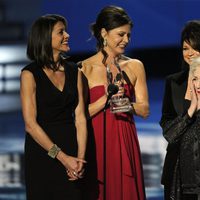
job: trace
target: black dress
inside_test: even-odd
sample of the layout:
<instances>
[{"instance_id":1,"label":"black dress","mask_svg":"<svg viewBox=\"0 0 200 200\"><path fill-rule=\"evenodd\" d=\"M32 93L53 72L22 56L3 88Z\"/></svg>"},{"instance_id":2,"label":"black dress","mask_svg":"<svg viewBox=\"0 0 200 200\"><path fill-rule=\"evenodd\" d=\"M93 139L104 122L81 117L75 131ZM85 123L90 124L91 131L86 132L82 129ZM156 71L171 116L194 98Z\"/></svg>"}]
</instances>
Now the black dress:
<instances>
[{"instance_id":1,"label":"black dress","mask_svg":"<svg viewBox=\"0 0 200 200\"><path fill-rule=\"evenodd\" d=\"M184 194L196 194L200 195L200 130L200 110L198 110L193 117L193 122L189 128L187 130L183 136L181 140L180 153L180 165L181 177L182 189Z\"/></svg>"},{"instance_id":2,"label":"black dress","mask_svg":"<svg viewBox=\"0 0 200 200\"><path fill-rule=\"evenodd\" d=\"M67 61L65 68L65 82L63 91L60 91L51 81L45 73L42 68L38 67L34 62L24 68L23 70L28 70L33 74L36 84L36 92L37 114L37 121L42 128L54 143L57 144L67 155L77 156L77 145L76 130L74 120L74 111L78 102L77 79L78 70L76 64ZM37 144L27 132L25 143L25 180L26 184L27 200L76 200L80 199L80 189L78 181L69 181L64 167L57 159L53 159L47 155L47 153L38 143Z\"/></svg>"}]
</instances>

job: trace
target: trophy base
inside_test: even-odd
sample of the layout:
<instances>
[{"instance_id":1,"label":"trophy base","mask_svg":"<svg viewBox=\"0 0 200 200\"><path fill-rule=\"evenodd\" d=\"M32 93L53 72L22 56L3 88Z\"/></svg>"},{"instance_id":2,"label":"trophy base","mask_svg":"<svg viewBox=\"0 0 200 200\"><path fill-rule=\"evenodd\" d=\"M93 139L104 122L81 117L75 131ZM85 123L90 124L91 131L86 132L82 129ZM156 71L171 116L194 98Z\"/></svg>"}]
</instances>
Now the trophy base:
<instances>
[{"instance_id":1,"label":"trophy base","mask_svg":"<svg viewBox=\"0 0 200 200\"><path fill-rule=\"evenodd\" d=\"M110 104L110 111L113 113L128 112L132 111L132 107L130 102L128 98L112 98Z\"/></svg>"}]
</instances>

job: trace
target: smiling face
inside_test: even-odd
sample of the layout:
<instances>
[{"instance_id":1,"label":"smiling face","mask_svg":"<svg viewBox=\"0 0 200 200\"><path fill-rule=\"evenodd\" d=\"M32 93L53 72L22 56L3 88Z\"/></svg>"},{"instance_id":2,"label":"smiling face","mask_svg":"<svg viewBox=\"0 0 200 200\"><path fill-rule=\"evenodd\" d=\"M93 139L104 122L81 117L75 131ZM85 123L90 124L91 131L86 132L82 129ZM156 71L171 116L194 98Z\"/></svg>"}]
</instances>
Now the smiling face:
<instances>
[{"instance_id":1,"label":"smiling face","mask_svg":"<svg viewBox=\"0 0 200 200\"><path fill-rule=\"evenodd\" d=\"M183 53L183 57L186 63L188 63L190 65L193 58L194 58L200 55L200 52L193 49L188 43L184 41L183 44L183 50L182 48Z\"/></svg>"},{"instance_id":2,"label":"smiling face","mask_svg":"<svg viewBox=\"0 0 200 200\"><path fill-rule=\"evenodd\" d=\"M130 40L131 30L131 26L128 24L121 26L113 29L109 31L107 31L104 29L102 29L102 37L107 41L107 45L103 48L105 49L107 53L112 53L113 55L114 56L119 55L123 53L124 53L125 49L128 44Z\"/></svg>"},{"instance_id":3,"label":"smiling face","mask_svg":"<svg viewBox=\"0 0 200 200\"><path fill-rule=\"evenodd\" d=\"M192 79L195 89L196 93L199 93L200 95L200 63L193 72L193 76Z\"/></svg>"},{"instance_id":4,"label":"smiling face","mask_svg":"<svg viewBox=\"0 0 200 200\"><path fill-rule=\"evenodd\" d=\"M56 59L59 55L62 52L66 52L70 50L68 42L69 38L69 34L67 33L65 29L66 29L65 25L61 22L57 22L54 26L52 33L52 46L54 58L56 61Z\"/></svg>"}]
</instances>

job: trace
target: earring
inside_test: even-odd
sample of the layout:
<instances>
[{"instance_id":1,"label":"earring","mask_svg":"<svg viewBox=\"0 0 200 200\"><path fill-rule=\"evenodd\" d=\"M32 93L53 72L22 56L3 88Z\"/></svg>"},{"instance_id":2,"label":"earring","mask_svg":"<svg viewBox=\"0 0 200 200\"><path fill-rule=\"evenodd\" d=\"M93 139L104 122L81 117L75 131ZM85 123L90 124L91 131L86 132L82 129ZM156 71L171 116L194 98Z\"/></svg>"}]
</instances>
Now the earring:
<instances>
[{"instance_id":1,"label":"earring","mask_svg":"<svg viewBox=\"0 0 200 200\"><path fill-rule=\"evenodd\" d=\"M107 45L107 39L104 39L103 44L104 47L108 46Z\"/></svg>"}]
</instances>

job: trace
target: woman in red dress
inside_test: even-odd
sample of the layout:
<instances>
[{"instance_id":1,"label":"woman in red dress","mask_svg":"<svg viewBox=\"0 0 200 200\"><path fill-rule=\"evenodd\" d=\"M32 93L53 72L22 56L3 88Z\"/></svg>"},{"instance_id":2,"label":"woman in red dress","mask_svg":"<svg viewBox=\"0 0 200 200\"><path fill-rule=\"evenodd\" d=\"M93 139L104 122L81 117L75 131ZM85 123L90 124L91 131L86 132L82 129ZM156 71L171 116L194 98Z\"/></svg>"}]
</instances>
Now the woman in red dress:
<instances>
[{"instance_id":1,"label":"woman in red dress","mask_svg":"<svg viewBox=\"0 0 200 200\"><path fill-rule=\"evenodd\" d=\"M133 25L131 20L127 14L122 8L114 6L107 6L101 10L97 17L96 22L91 27L92 32L97 41L97 53L91 57L81 62L82 71L84 75L89 89L87 94L88 106L88 113L91 120L88 143L87 156L87 168L85 177L85 199L90 200L106 200L142 200L146 199L144 185L140 149L135 124L133 118L133 114L146 118L149 114L149 108L147 87L144 67L141 61L127 57L123 55L124 51L130 40L131 30ZM105 104L107 103L108 85L119 81L123 83L120 85L118 94L128 98L131 103L128 111L117 113L112 113L109 107L105 110ZM103 150L106 144L106 154Z\"/></svg>"}]
</instances>

